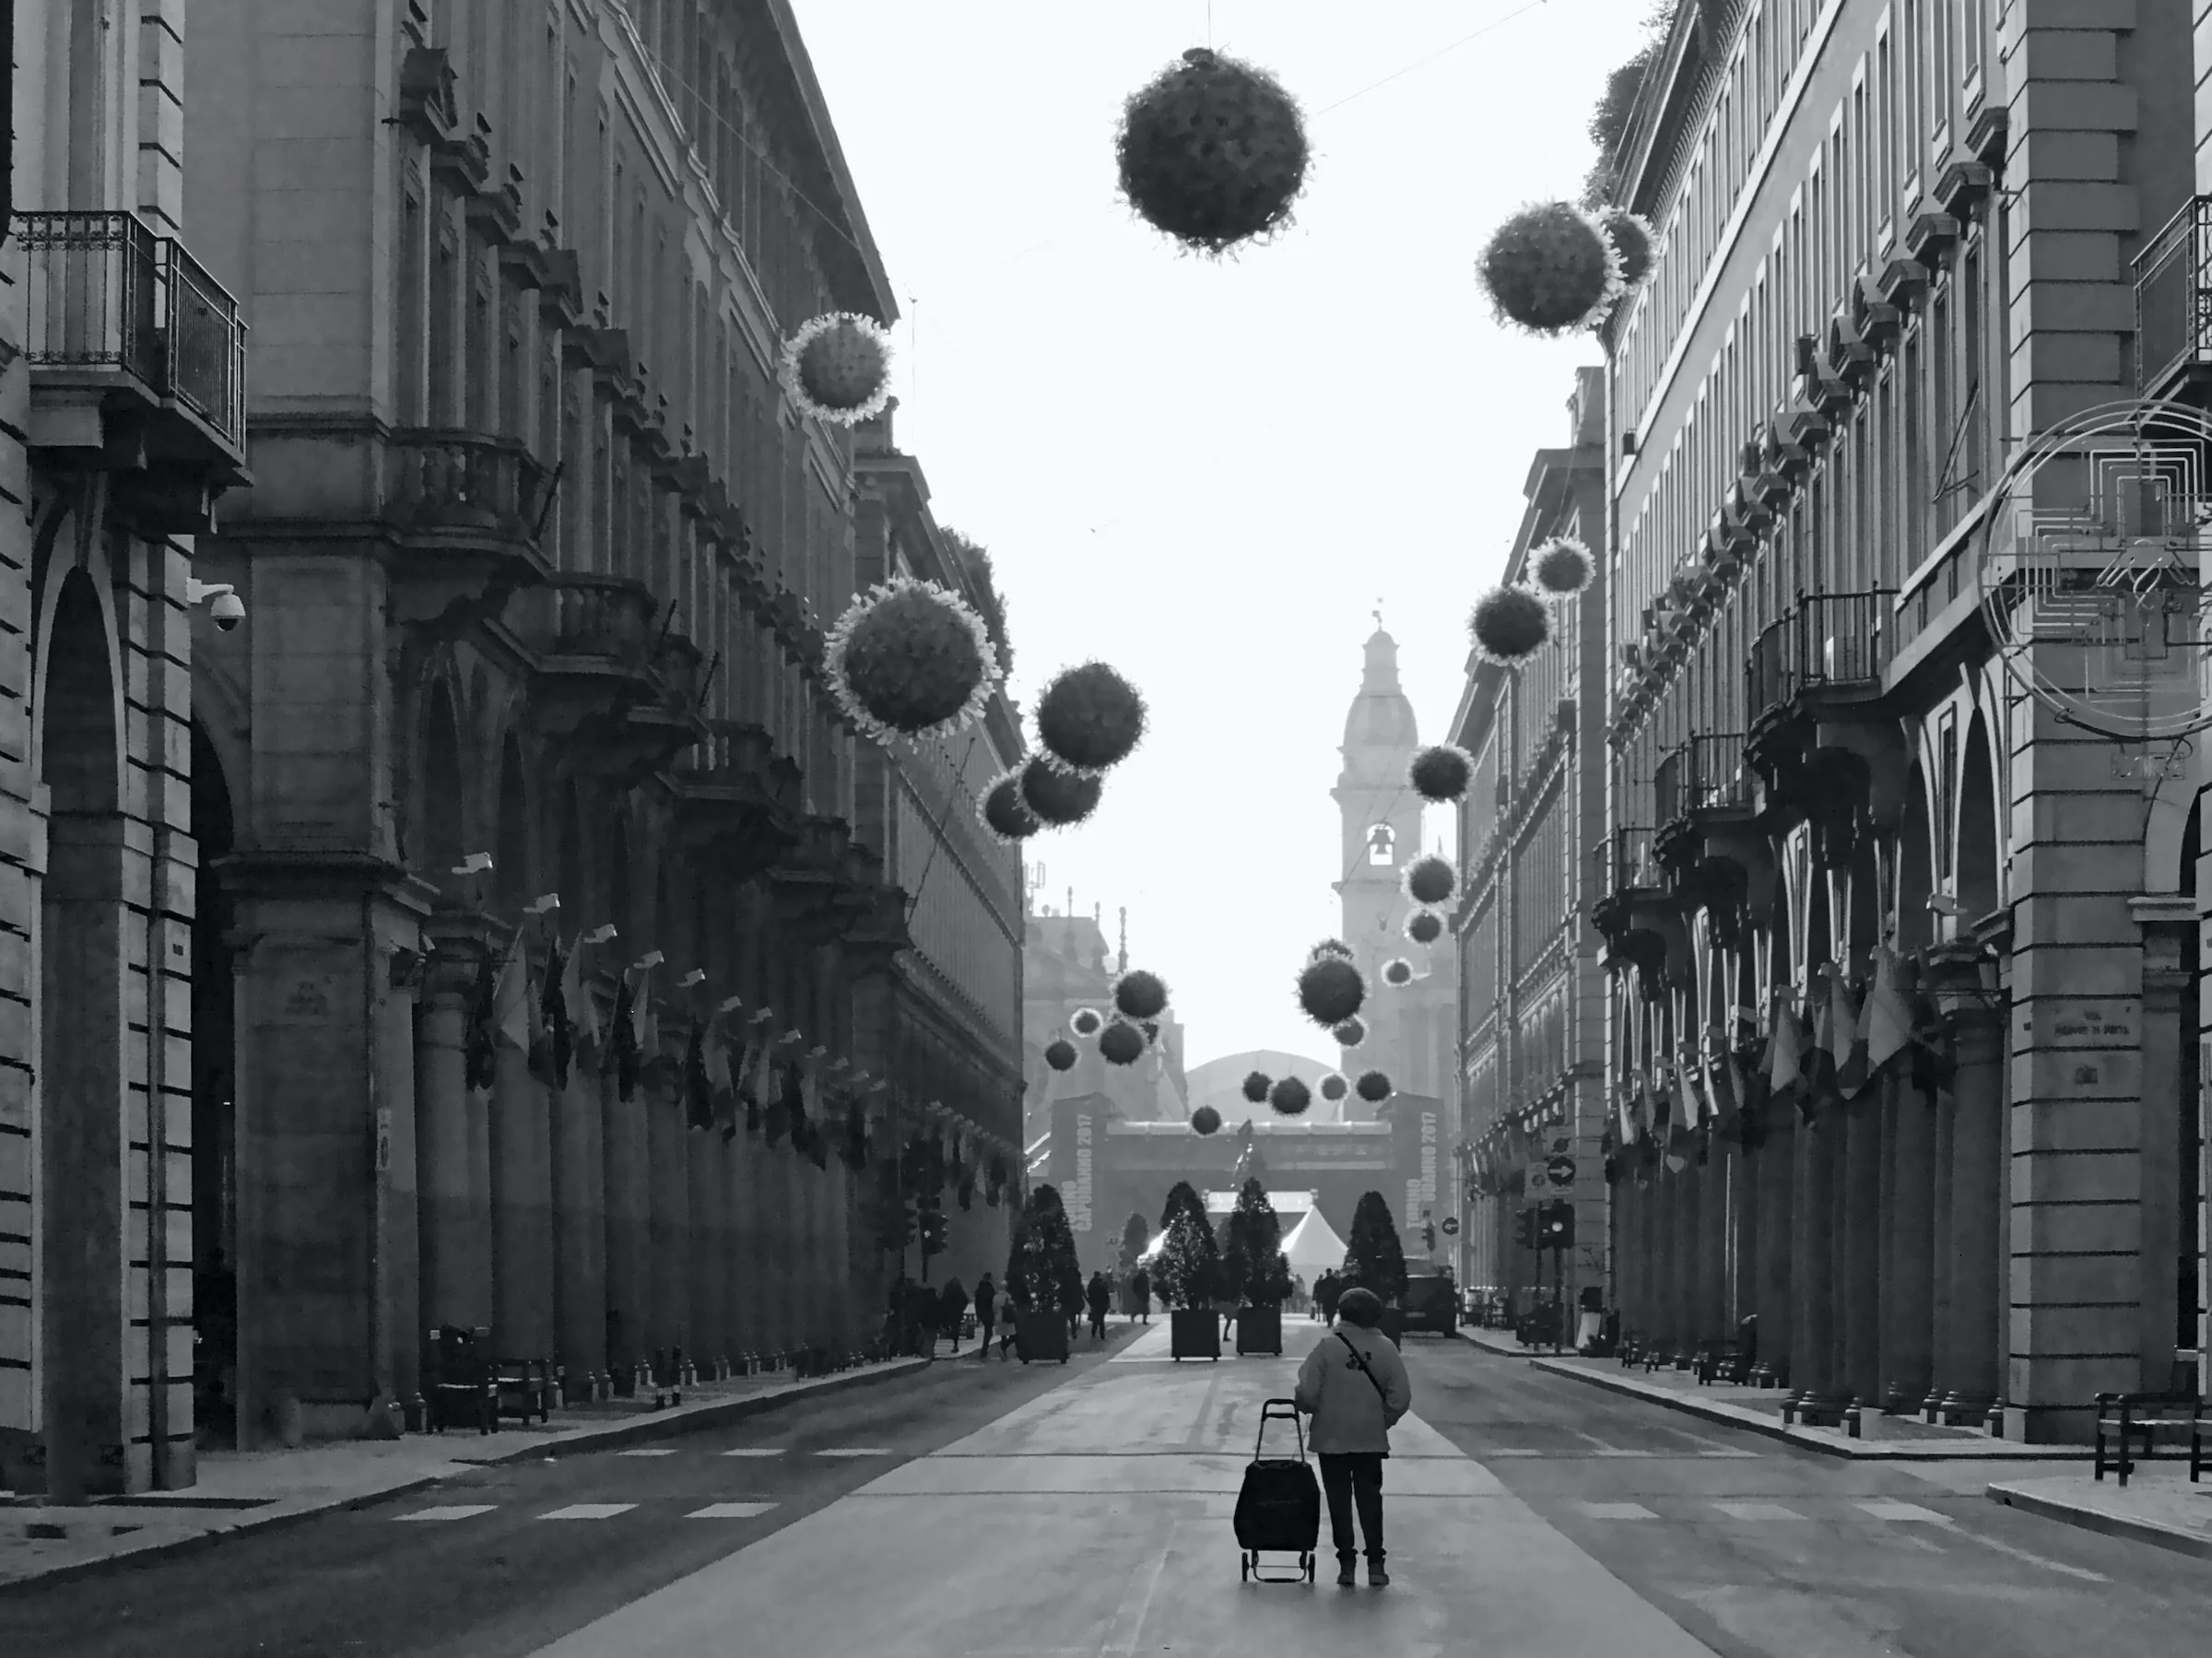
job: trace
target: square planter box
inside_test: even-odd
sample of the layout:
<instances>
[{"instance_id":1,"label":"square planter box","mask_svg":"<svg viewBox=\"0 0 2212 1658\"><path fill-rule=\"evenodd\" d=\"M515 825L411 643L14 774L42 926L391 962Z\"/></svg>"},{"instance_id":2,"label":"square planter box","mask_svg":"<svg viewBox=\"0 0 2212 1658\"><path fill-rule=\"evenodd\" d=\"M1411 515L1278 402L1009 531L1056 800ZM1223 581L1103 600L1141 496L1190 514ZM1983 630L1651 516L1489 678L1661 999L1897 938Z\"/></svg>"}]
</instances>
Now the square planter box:
<instances>
[{"instance_id":1,"label":"square planter box","mask_svg":"<svg viewBox=\"0 0 2212 1658\"><path fill-rule=\"evenodd\" d=\"M1018 1315L1016 1336L1018 1356L1024 1364L1048 1361L1069 1362L1070 1340L1066 1318L1058 1311L1024 1311Z\"/></svg>"},{"instance_id":2,"label":"square planter box","mask_svg":"<svg viewBox=\"0 0 2212 1658\"><path fill-rule=\"evenodd\" d=\"M1176 1359L1203 1358L1218 1360L1221 1351L1219 1318L1211 1308L1197 1309L1176 1309L1171 1311L1171 1355Z\"/></svg>"},{"instance_id":3,"label":"square planter box","mask_svg":"<svg viewBox=\"0 0 2212 1658\"><path fill-rule=\"evenodd\" d=\"M1264 1353L1280 1357L1283 1351L1282 1328L1282 1311L1279 1305L1260 1306L1248 1305L1240 1308L1235 1315L1236 1350L1240 1356Z\"/></svg>"}]
</instances>

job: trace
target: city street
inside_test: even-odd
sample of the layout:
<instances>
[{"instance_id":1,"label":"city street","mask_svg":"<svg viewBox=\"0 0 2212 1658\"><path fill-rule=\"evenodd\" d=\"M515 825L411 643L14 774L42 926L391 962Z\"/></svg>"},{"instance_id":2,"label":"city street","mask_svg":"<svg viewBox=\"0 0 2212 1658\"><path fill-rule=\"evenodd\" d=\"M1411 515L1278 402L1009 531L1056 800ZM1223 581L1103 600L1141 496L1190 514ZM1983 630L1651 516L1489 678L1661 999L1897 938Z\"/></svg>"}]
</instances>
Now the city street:
<instances>
[{"instance_id":1,"label":"city street","mask_svg":"<svg viewBox=\"0 0 2212 1658\"><path fill-rule=\"evenodd\" d=\"M578 1658L841 1651L939 1658L1129 1653L1437 1652L1829 1655L2015 1653L2187 1651L2212 1619L2212 1566L2006 1510L1981 1494L2015 1464L1853 1464L1689 1418L1433 1337L1408 1338L1417 1402L1385 1476L1393 1584L1382 1592L1317 1587L1242 1584L1228 1517L1262 1398L1284 1392L1318 1327L1290 1319L1286 1358L1172 1362L1163 1323L1078 1354L1070 1367L942 1361L924 1378L643 1449L480 1471L426 1492L188 1556L0 1601L0 1649L108 1657L241 1653Z\"/></svg>"}]
</instances>

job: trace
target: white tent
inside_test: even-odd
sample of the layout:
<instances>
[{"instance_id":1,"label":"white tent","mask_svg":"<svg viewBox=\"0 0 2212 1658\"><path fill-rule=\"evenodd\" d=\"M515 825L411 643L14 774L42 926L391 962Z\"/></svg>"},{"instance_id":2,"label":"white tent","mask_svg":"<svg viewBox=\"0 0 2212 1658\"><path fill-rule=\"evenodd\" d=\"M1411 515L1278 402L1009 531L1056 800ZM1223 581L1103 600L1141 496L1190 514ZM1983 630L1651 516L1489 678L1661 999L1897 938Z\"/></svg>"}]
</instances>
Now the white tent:
<instances>
[{"instance_id":1,"label":"white tent","mask_svg":"<svg viewBox=\"0 0 2212 1658\"><path fill-rule=\"evenodd\" d=\"M1308 1209L1304 1217L1282 1242L1292 1272L1303 1277L1310 1288L1324 1270L1343 1267L1347 1246L1334 1231L1317 1205Z\"/></svg>"}]
</instances>

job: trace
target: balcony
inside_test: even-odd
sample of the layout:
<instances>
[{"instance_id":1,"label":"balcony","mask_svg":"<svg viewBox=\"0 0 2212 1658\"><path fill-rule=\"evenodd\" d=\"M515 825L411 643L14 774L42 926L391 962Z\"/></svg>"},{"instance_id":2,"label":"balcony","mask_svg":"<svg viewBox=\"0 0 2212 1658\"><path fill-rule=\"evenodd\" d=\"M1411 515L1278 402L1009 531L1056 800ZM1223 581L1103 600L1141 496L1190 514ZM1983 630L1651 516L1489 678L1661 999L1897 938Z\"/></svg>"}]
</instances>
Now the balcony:
<instances>
[{"instance_id":1,"label":"balcony","mask_svg":"<svg viewBox=\"0 0 2212 1658\"><path fill-rule=\"evenodd\" d=\"M1665 861L1665 842L1679 830L1688 829L1706 814L1747 811L1752 802L1744 770L1744 739L1738 735L1706 734L1694 736L1663 758L1654 774L1655 815L1661 826L1656 832L1656 846L1662 861Z\"/></svg>"},{"instance_id":2,"label":"balcony","mask_svg":"<svg viewBox=\"0 0 2212 1658\"><path fill-rule=\"evenodd\" d=\"M233 300L173 238L159 237L132 212L26 212L15 216L15 230L25 254L27 359L32 390L29 444L59 464L111 473L112 505L144 534L202 534L213 527L213 499L245 483L245 332Z\"/></svg>"},{"instance_id":3,"label":"balcony","mask_svg":"<svg viewBox=\"0 0 2212 1658\"><path fill-rule=\"evenodd\" d=\"M1607 943L1607 965L1632 967L1644 976L1647 988L1656 982L1655 974L1687 973L1690 958L1678 902L1665 888L1656 853L1656 836L1651 828L1618 826L1594 849L1595 897L1591 920Z\"/></svg>"},{"instance_id":4,"label":"balcony","mask_svg":"<svg viewBox=\"0 0 2212 1658\"><path fill-rule=\"evenodd\" d=\"M1732 734L1701 734L1666 756L1655 774L1656 815L1661 821L1653 850L1671 876L1674 893L1687 911L1706 911L1724 948L1735 947L1745 901L1771 892L1772 855L1765 832L1755 823L1756 804L1742 736Z\"/></svg>"},{"instance_id":5,"label":"balcony","mask_svg":"<svg viewBox=\"0 0 2212 1658\"><path fill-rule=\"evenodd\" d=\"M1901 734L1882 708L1883 677L1894 641L1892 590L1807 595L1759 637L1749 659L1747 691L1753 722L1744 751L1745 765L1764 785L1758 808L1813 821L1820 856L1848 856L1859 825L1869 818L1881 822L1900 801L1904 767Z\"/></svg>"},{"instance_id":6,"label":"balcony","mask_svg":"<svg viewBox=\"0 0 2212 1658\"><path fill-rule=\"evenodd\" d=\"M658 607L653 593L641 582L626 577L563 572L523 597L515 630L531 664L529 696L536 717L547 730L565 735L579 734L590 723L661 697L661 685L653 671L652 626Z\"/></svg>"},{"instance_id":7,"label":"balcony","mask_svg":"<svg viewBox=\"0 0 2212 1658\"><path fill-rule=\"evenodd\" d=\"M1867 593L1803 594L1794 607L1764 630L1753 647L1747 669L1747 704L1753 713L1752 745L1757 746L1762 726L1787 720L1806 704L1865 700L1879 695L1882 674L1890 657L1893 589Z\"/></svg>"},{"instance_id":8,"label":"balcony","mask_svg":"<svg viewBox=\"0 0 2212 1658\"><path fill-rule=\"evenodd\" d=\"M677 831L679 841L729 883L742 885L759 877L798 845L804 816L800 769L792 759L775 754L770 732L757 725L735 721L709 721L706 735L677 770Z\"/></svg>"},{"instance_id":9,"label":"balcony","mask_svg":"<svg viewBox=\"0 0 2212 1658\"><path fill-rule=\"evenodd\" d=\"M807 816L794 846L767 871L777 917L787 936L812 947L837 943L852 929L861 914L873 909L873 897L863 901L855 865L847 856L854 851L849 824L842 817Z\"/></svg>"},{"instance_id":10,"label":"balcony","mask_svg":"<svg viewBox=\"0 0 2212 1658\"><path fill-rule=\"evenodd\" d=\"M538 547L554 500L547 473L522 443L505 437L458 429L399 429L391 432L385 449L384 516L394 548L391 564L396 613L403 622L419 624L437 636L453 636L476 621L500 614L516 589L543 584L552 573Z\"/></svg>"},{"instance_id":11,"label":"balcony","mask_svg":"<svg viewBox=\"0 0 2212 1658\"><path fill-rule=\"evenodd\" d=\"M2185 397L2202 404L2212 364L2212 292L2207 289L2207 269L2212 266L2212 195L2195 196L2161 229L2136 258L2134 276L2138 390L2145 398Z\"/></svg>"}]
</instances>

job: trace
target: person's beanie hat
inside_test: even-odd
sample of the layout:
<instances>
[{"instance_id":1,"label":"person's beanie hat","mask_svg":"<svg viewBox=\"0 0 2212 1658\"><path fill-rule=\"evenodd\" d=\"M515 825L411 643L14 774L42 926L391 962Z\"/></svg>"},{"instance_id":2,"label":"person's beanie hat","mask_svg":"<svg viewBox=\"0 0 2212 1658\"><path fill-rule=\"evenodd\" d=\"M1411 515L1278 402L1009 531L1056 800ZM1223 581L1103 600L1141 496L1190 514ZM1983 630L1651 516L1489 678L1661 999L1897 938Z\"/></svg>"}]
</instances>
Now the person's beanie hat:
<instances>
[{"instance_id":1,"label":"person's beanie hat","mask_svg":"<svg viewBox=\"0 0 2212 1658\"><path fill-rule=\"evenodd\" d=\"M1359 1326L1371 1328L1379 1323L1383 1308L1380 1298L1371 1289L1356 1287L1346 1291L1337 1305L1338 1315Z\"/></svg>"}]
</instances>

